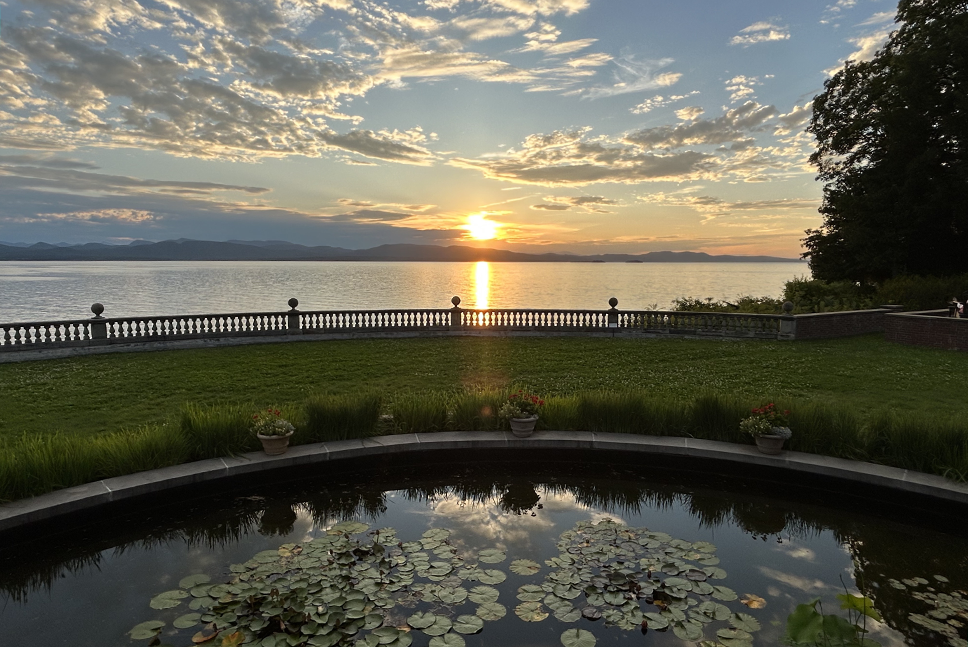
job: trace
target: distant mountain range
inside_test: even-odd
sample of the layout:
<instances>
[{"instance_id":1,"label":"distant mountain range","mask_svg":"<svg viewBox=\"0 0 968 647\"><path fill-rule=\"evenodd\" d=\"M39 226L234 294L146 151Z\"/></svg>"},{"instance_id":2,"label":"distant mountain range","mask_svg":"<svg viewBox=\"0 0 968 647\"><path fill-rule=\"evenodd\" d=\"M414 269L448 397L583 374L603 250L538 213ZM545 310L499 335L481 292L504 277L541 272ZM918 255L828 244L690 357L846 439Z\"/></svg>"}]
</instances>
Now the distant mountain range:
<instances>
[{"instance_id":1,"label":"distant mountain range","mask_svg":"<svg viewBox=\"0 0 968 647\"><path fill-rule=\"evenodd\" d=\"M0 260L35 261L333 261L431 261L556 262L795 262L800 259L763 256L713 255L700 252L678 252L666 251L631 254L580 255L565 253L534 254L456 245L448 246L401 244L383 245L369 249L355 250L325 246L307 246L281 241L231 241L221 242L180 239L157 242L138 240L126 245L91 243L77 245L40 243L30 244L0 242Z\"/></svg>"}]
</instances>

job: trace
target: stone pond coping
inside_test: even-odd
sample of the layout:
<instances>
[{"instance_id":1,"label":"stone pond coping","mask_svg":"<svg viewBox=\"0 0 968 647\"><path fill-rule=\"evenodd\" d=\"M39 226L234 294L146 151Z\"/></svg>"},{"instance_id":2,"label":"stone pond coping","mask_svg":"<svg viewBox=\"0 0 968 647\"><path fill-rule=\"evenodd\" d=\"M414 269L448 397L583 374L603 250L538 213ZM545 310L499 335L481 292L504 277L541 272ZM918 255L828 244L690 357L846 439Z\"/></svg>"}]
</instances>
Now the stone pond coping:
<instances>
[{"instance_id":1,"label":"stone pond coping","mask_svg":"<svg viewBox=\"0 0 968 647\"><path fill-rule=\"evenodd\" d=\"M0 532L115 502L192 484L209 483L226 478L344 459L439 450L478 450L515 449L617 451L646 455L709 460L753 468L779 469L806 476L836 479L861 485L887 488L902 494L932 497L940 502L968 505L968 485L956 483L941 477L908 470L805 453L786 451L776 456L762 454L753 446L689 438L646 436L609 433L543 431L520 439L507 432L444 432L396 435L294 446L281 456L267 456L261 452L201 461L111 478L0 505Z\"/></svg>"}]
</instances>

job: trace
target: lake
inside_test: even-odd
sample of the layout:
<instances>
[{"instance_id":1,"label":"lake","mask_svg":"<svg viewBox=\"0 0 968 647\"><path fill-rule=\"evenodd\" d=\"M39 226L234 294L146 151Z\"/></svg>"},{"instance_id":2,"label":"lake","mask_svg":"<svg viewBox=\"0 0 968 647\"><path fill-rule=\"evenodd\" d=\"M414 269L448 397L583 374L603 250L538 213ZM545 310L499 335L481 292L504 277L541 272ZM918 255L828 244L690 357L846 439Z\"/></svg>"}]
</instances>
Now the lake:
<instances>
[{"instance_id":1,"label":"lake","mask_svg":"<svg viewBox=\"0 0 968 647\"><path fill-rule=\"evenodd\" d=\"M464 308L539 308L606 309L609 297L619 298L619 309L668 309L676 298L685 296L731 300L743 295L780 297L785 281L810 274L806 263L545 263L309 262L193 261L182 262L0 262L0 322L87 318L93 302L103 303L106 317L247 312L276 312L286 310L288 298L297 297L300 310L447 308L453 295L460 295Z\"/></svg>"}]
</instances>

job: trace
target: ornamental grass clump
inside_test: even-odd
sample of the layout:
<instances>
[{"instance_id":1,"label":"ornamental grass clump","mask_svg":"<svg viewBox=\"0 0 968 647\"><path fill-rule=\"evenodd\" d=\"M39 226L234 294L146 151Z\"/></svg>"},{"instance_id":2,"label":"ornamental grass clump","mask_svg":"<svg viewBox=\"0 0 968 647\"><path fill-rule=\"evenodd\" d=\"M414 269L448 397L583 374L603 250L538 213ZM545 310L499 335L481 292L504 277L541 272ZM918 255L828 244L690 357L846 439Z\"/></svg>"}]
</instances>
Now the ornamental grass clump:
<instances>
[{"instance_id":1,"label":"ornamental grass clump","mask_svg":"<svg viewBox=\"0 0 968 647\"><path fill-rule=\"evenodd\" d=\"M204 406L191 403L184 406L181 413L180 428L188 445L191 456L195 460L228 456L253 451L259 448L258 439L250 432L251 408L239 405L230 405Z\"/></svg>"},{"instance_id":2,"label":"ornamental grass clump","mask_svg":"<svg viewBox=\"0 0 968 647\"><path fill-rule=\"evenodd\" d=\"M374 391L364 391L355 393L338 395L316 395L307 400L304 406L306 421L305 435L301 430L299 437L306 442L322 442L367 437L375 435L381 411L382 401L380 394Z\"/></svg>"},{"instance_id":3,"label":"ornamental grass clump","mask_svg":"<svg viewBox=\"0 0 968 647\"><path fill-rule=\"evenodd\" d=\"M393 429L395 433L419 433L443 431L448 430L449 418L452 397L447 394L433 391L426 391L421 393L409 392L397 395L390 405L390 412L393 422Z\"/></svg>"},{"instance_id":4,"label":"ornamental grass clump","mask_svg":"<svg viewBox=\"0 0 968 647\"><path fill-rule=\"evenodd\" d=\"M460 431L494 431L500 429L500 421L498 413L503 403L507 398L507 394L500 391L478 391L459 394L453 404L451 423L451 428Z\"/></svg>"}]
</instances>

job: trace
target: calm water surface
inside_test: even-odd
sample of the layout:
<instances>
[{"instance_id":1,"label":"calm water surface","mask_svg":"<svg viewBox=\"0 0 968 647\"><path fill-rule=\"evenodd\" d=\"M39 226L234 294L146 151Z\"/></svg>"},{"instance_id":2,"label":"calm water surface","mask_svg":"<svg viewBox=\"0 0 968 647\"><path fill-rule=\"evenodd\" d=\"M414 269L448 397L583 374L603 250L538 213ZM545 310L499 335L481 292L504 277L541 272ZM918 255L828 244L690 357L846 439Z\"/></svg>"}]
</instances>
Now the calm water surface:
<instances>
[{"instance_id":1,"label":"calm water surface","mask_svg":"<svg viewBox=\"0 0 968 647\"><path fill-rule=\"evenodd\" d=\"M101 302L108 317L245 312L274 312L286 310L289 297L297 297L301 310L447 308L453 295L461 296L464 307L493 308L511 307L605 309L610 296L618 297L620 309L668 308L677 297L732 299L743 295L780 296L785 281L809 274L806 263L487 263L373 262L14 262L0 262L0 322L87 318L91 303Z\"/></svg>"},{"instance_id":2,"label":"calm water surface","mask_svg":"<svg viewBox=\"0 0 968 647\"><path fill-rule=\"evenodd\" d=\"M759 625L752 644L765 647L781 644L787 617L798 605L819 597L828 613L839 609L838 592L865 592L885 621L869 623L872 635L886 647L958 644L911 621L911 614L924 614L930 607L890 584L891 579L927 577L932 591L968 596L968 543L965 538L870 514L864 506L831 506L840 496L814 494L796 501L762 495L786 490L781 486L738 482L722 477L645 474L641 467L529 464L526 477L503 464L449 465L335 476L326 481L252 485L243 490L116 515L46 537L33 537L28 545L6 545L0 559L0 644L33 647L65 646L148 645L148 640L133 641L126 635L136 624L153 619L165 621L161 644L188 646L197 627L176 630L173 620L189 612L190 596L173 609L153 610L148 603L155 595L178 588L181 579L200 572L220 584L236 578L231 567L284 544L306 546L340 520L357 519L374 529L392 527L401 542L418 541L428 529L447 529L458 559L476 562L478 552L489 547L507 551L504 559L479 566L502 571L508 579L494 585L508 614L501 620L486 622L481 634L463 636L470 647L558 646L563 630L578 627L595 633L599 645L687 645L670 632L643 632L583 618L565 622L552 615L538 622L525 622L515 614L521 585L542 585L555 568L545 560L574 551L555 544L578 523L609 519L687 542L713 544L720 571L707 583L728 587L739 596L756 595L766 604L747 608L740 599L722 601L732 612L750 614ZM451 604L403 598L387 611L388 623L399 624L417 610L452 617L476 612L472 600ZM542 567L535 575L518 575L509 569L515 559L531 559ZM430 636L413 630L413 647L429 647ZM718 620L704 628L707 639L729 624ZM967 636L963 624L950 626L955 638ZM454 585L470 590L481 582L458 580ZM645 598L641 610L656 612L660 608ZM579 609L587 604L583 592L572 602Z\"/></svg>"}]
</instances>

